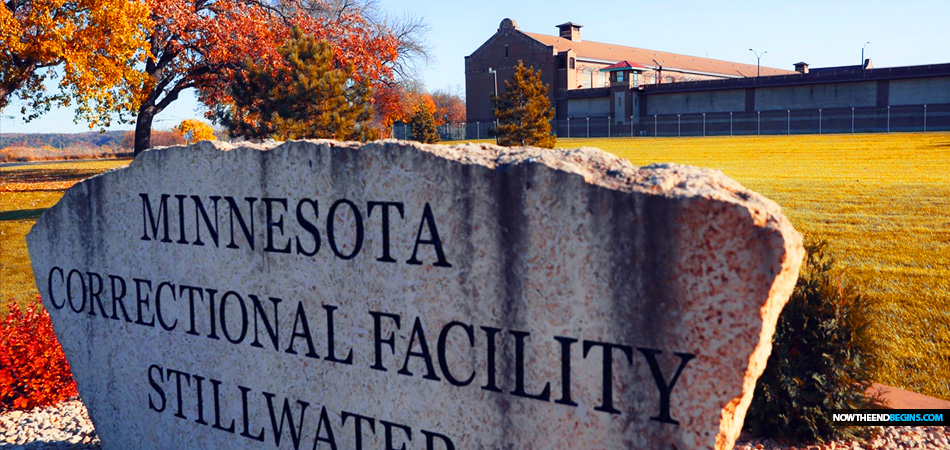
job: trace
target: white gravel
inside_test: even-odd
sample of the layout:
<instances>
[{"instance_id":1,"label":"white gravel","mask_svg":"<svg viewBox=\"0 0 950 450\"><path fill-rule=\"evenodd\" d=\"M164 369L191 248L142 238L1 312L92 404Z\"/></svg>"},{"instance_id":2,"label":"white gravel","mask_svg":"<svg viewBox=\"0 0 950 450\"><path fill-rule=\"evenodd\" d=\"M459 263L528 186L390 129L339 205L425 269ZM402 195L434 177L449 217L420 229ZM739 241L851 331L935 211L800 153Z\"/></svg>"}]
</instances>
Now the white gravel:
<instances>
[{"instance_id":1,"label":"white gravel","mask_svg":"<svg viewBox=\"0 0 950 450\"><path fill-rule=\"evenodd\" d=\"M838 441L820 445L801 446L797 447L768 440L756 440L743 433L736 445L734 450L838 450L845 449L854 450L905 449L950 449L950 427L936 426L929 426L913 427L906 426L902 427L880 427L881 432L875 437L866 442L858 442Z\"/></svg>"},{"instance_id":2,"label":"white gravel","mask_svg":"<svg viewBox=\"0 0 950 450\"><path fill-rule=\"evenodd\" d=\"M9 411L0 413L0 447L4 450L91 450L100 448L99 440L83 404L78 400L70 400L51 407L38 408L28 411ZM735 447L736 450L817 450L926 449L950 449L950 427L927 427L883 427L881 435L867 442L834 442L826 444L796 447L768 440L756 440L743 433Z\"/></svg>"},{"instance_id":3,"label":"white gravel","mask_svg":"<svg viewBox=\"0 0 950 450\"><path fill-rule=\"evenodd\" d=\"M99 440L83 404L78 400L69 400L54 406L44 407L26 411L7 411L0 414L0 448L7 450L41 450L45 449L56 450L77 450L100 449Z\"/></svg>"}]
</instances>

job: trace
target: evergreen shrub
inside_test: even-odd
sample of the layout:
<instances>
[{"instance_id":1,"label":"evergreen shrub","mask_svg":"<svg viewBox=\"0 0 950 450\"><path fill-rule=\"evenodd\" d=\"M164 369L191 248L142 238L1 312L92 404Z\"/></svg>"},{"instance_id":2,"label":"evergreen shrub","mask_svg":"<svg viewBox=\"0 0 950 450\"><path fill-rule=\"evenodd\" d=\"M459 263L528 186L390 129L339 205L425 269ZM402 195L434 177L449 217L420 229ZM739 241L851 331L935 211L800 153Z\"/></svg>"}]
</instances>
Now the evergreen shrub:
<instances>
[{"instance_id":1,"label":"evergreen shrub","mask_svg":"<svg viewBox=\"0 0 950 450\"><path fill-rule=\"evenodd\" d=\"M842 284L842 273L834 268L834 260L828 253L827 242L806 243L807 255L791 299L781 313L773 339L773 348L764 372L758 381L750 408L746 416L745 429L757 437L785 439L797 443L825 442L830 440L867 438L869 427L840 427L832 422L832 411L838 409L867 409L879 406L880 399L866 395L878 361L874 342L867 333L870 315L868 306L852 288Z\"/></svg>"},{"instance_id":2,"label":"evergreen shrub","mask_svg":"<svg viewBox=\"0 0 950 450\"><path fill-rule=\"evenodd\" d=\"M437 128L435 124L435 120L430 110L424 105L420 105L415 112L410 120L411 134L412 140L424 143L438 143L440 139Z\"/></svg>"}]
</instances>

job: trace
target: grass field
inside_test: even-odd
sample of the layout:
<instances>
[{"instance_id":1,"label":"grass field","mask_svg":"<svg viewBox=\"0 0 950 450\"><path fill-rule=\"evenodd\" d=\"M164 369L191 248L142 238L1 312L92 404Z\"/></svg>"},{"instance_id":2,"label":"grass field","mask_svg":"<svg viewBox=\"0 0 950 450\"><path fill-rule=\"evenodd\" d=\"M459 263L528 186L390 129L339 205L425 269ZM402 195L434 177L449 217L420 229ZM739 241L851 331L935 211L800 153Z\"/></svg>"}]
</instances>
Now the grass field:
<instances>
[{"instance_id":1,"label":"grass field","mask_svg":"<svg viewBox=\"0 0 950 450\"><path fill-rule=\"evenodd\" d=\"M933 134L888 134L636 139L558 139L559 147L595 146L642 165L658 162L674 162L718 169L745 186L776 201L806 239L827 239L840 265L846 266L845 281L856 286L875 311L872 332L883 348L884 366L875 381L950 400L950 295L950 133Z\"/></svg>"},{"instance_id":2,"label":"grass field","mask_svg":"<svg viewBox=\"0 0 950 450\"><path fill-rule=\"evenodd\" d=\"M875 381L950 400L950 292L950 133L920 134L814 135L803 136L668 138L559 139L558 147L595 146L630 160L637 165L670 162L714 168L779 203L796 228L808 239L827 239L840 264L847 267L845 278L873 304L875 319L872 331L882 346L884 365ZM128 160L1 168L0 216L0 298L28 302L36 296L23 237L42 210L56 202L66 184L109 168L128 164ZM32 181L38 176L48 177L40 182Z\"/></svg>"},{"instance_id":3,"label":"grass field","mask_svg":"<svg viewBox=\"0 0 950 450\"><path fill-rule=\"evenodd\" d=\"M131 160L120 160L94 161L43 164L33 164L9 167L0 167L0 229L0 313L5 314L8 308L7 301L12 299L22 306L36 298L37 292L26 247L25 236L42 212L56 203L66 189L81 180L113 168L127 166Z\"/></svg>"}]
</instances>

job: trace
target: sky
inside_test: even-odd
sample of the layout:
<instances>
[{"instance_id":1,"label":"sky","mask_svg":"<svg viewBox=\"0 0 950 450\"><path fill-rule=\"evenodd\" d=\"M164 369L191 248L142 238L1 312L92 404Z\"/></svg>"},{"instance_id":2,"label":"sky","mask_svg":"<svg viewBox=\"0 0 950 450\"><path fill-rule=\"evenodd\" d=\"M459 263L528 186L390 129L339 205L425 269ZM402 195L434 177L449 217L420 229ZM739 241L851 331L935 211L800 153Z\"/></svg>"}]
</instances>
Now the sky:
<instances>
[{"instance_id":1,"label":"sky","mask_svg":"<svg viewBox=\"0 0 950 450\"><path fill-rule=\"evenodd\" d=\"M431 27L426 34L433 60L430 65L419 68L419 77L428 90L451 90L464 95L464 59L492 35L504 18L512 18L523 31L556 35L556 24L571 21L582 25L582 39L752 64L756 59L749 47L762 54L761 65L791 70L795 62L804 61L815 67L860 64L862 48L875 67L885 67L945 63L950 62L950 30L946 20L950 15L950 2L945 0L863 1L825 0L674 1L546 1L542 0L494 1L379 0L380 8L393 15L423 18ZM69 109L59 109L29 123L22 121L19 102L0 111L0 133L69 133L89 131L88 123L73 123L74 112ZM202 118L203 109L192 92L187 92L155 119L155 129L170 129L186 118ZM115 124L110 129L133 129L132 124Z\"/></svg>"}]
</instances>

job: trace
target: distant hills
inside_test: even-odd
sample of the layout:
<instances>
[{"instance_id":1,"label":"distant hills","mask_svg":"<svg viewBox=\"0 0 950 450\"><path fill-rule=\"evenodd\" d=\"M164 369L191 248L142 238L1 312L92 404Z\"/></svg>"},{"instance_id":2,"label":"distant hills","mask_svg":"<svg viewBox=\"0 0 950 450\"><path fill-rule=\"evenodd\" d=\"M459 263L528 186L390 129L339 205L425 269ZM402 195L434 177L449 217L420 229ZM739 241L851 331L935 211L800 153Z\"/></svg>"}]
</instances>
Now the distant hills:
<instances>
[{"instance_id":1,"label":"distant hills","mask_svg":"<svg viewBox=\"0 0 950 450\"><path fill-rule=\"evenodd\" d=\"M123 143L123 137L129 131L107 131L103 133L92 131L83 133L61 134L27 133L3 133L0 137L0 149L7 147L24 147L35 148L50 147L58 149L74 148L75 149L84 148L89 149L98 148L121 149L132 142Z\"/></svg>"}]
</instances>

